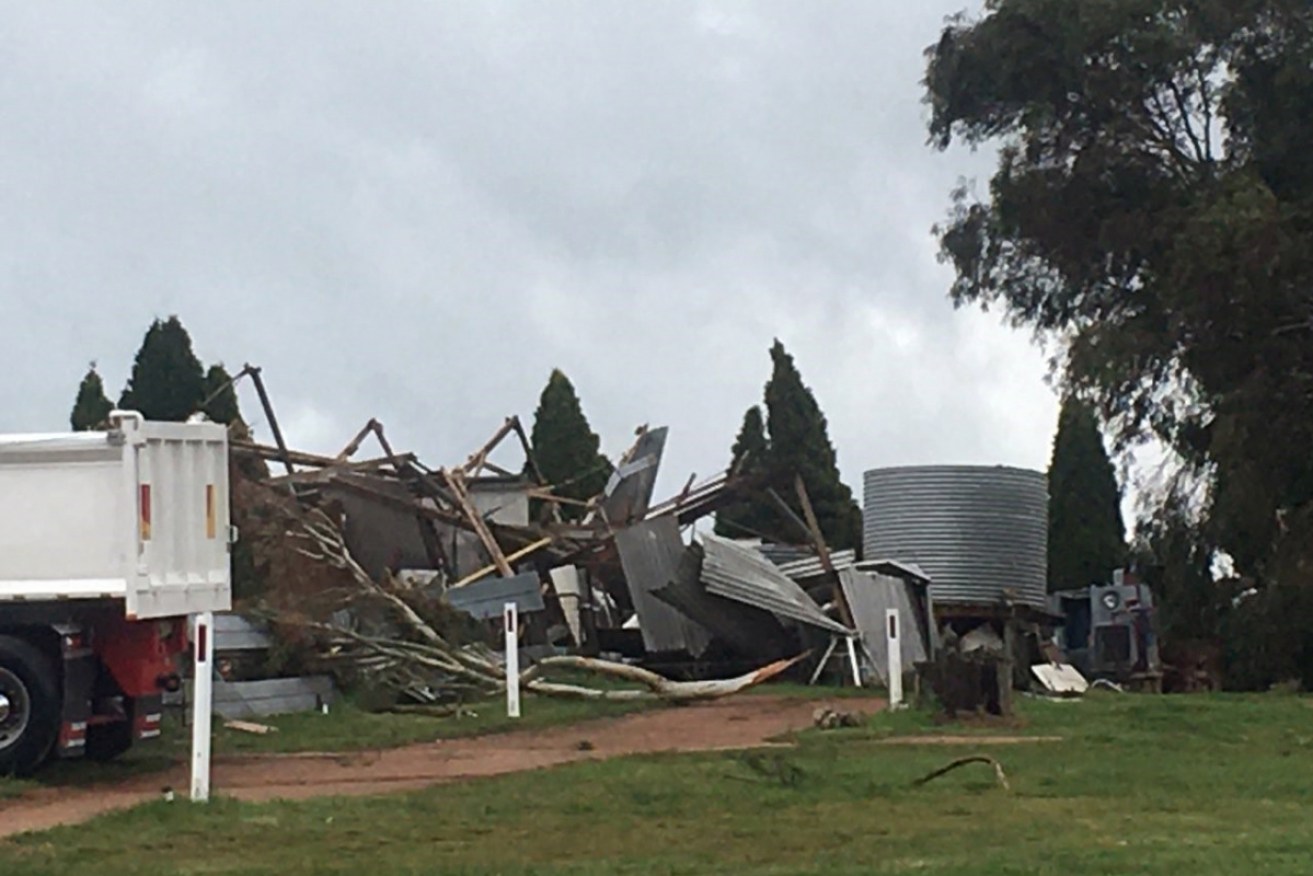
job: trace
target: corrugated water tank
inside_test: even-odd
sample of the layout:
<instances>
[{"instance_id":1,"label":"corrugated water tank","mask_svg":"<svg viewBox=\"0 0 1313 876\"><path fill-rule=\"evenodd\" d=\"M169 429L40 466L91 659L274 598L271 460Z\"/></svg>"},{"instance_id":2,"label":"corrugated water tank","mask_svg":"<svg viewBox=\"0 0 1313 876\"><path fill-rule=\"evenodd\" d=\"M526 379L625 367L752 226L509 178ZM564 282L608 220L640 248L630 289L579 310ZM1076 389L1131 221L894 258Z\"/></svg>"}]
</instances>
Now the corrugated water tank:
<instances>
[{"instance_id":1,"label":"corrugated water tank","mask_svg":"<svg viewBox=\"0 0 1313 876\"><path fill-rule=\"evenodd\" d=\"M1046 605L1048 487L1044 472L1001 466L950 466L895 467L870 470L864 474L864 555L866 559L893 559L917 563L932 579L931 596L936 604L992 606L998 604L1008 590L1015 602L1042 608Z\"/></svg>"}]
</instances>

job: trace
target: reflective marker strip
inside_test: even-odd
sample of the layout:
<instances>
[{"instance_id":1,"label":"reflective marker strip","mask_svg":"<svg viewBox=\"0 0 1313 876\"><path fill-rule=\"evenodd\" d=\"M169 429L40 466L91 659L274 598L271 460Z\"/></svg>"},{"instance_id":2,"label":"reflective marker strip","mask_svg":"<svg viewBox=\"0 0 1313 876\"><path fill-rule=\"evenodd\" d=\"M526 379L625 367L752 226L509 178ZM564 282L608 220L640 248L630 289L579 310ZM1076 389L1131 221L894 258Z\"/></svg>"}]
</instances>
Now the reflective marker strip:
<instances>
[{"instance_id":1,"label":"reflective marker strip","mask_svg":"<svg viewBox=\"0 0 1313 876\"><path fill-rule=\"evenodd\" d=\"M205 498L206 508L206 539L212 539L216 538L216 525L215 488L213 484L206 486Z\"/></svg>"},{"instance_id":2,"label":"reflective marker strip","mask_svg":"<svg viewBox=\"0 0 1313 876\"><path fill-rule=\"evenodd\" d=\"M142 541L149 541L151 537L151 488L149 484L141 484L140 489L140 498L139 502L140 514L140 537Z\"/></svg>"},{"instance_id":3,"label":"reflective marker strip","mask_svg":"<svg viewBox=\"0 0 1313 876\"><path fill-rule=\"evenodd\" d=\"M59 744L61 749L65 750L84 747L86 743L85 736L87 728L87 722L64 722L61 727Z\"/></svg>"}]
</instances>

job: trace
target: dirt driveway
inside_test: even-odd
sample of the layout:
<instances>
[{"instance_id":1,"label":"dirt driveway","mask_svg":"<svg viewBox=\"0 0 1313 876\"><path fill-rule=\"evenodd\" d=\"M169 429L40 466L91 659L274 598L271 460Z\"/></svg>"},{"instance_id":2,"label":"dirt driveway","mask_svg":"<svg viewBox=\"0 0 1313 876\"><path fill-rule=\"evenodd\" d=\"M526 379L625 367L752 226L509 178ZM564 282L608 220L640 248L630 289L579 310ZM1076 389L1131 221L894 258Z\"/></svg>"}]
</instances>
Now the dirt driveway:
<instances>
[{"instance_id":1,"label":"dirt driveway","mask_svg":"<svg viewBox=\"0 0 1313 876\"><path fill-rule=\"evenodd\" d=\"M772 737L811 726L814 709L825 707L871 714L884 706L883 699L810 700L763 696L741 696L691 706L665 709L547 729L438 741L393 749L360 752L232 756L215 759L211 781L216 793L248 801L385 793L453 781L638 753L740 749L766 745ZM157 798L166 786L184 793L189 783L186 767L181 767L111 786L42 788L0 804L0 837L87 820L101 814Z\"/></svg>"}]
</instances>

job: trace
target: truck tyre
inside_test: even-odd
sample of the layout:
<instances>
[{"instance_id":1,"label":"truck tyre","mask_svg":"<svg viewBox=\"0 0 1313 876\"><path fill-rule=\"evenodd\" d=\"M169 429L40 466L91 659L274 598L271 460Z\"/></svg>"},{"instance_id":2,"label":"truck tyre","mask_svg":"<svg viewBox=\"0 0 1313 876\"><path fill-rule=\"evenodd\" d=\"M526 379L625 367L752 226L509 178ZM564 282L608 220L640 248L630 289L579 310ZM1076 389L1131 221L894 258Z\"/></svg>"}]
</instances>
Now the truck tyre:
<instances>
[{"instance_id":1,"label":"truck tyre","mask_svg":"<svg viewBox=\"0 0 1313 876\"><path fill-rule=\"evenodd\" d=\"M39 650L24 640L9 635L0 635L0 775L28 775L38 768L52 751L58 736L60 721L60 690L56 671L50 660Z\"/></svg>"},{"instance_id":2,"label":"truck tyre","mask_svg":"<svg viewBox=\"0 0 1313 876\"><path fill-rule=\"evenodd\" d=\"M126 752L134 744L134 702L126 697L124 701L126 716L126 720L105 724L89 726L86 738L85 755L88 759L96 761L109 761Z\"/></svg>"}]
</instances>

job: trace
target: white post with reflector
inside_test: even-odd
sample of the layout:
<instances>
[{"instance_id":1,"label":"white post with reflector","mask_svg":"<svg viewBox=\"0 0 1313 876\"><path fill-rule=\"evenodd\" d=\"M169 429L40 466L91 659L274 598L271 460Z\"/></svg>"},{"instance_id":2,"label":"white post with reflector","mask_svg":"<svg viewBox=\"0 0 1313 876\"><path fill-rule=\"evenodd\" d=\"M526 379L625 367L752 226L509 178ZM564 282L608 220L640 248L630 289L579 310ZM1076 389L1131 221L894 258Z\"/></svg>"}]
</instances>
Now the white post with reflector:
<instances>
[{"instance_id":1,"label":"white post with reflector","mask_svg":"<svg viewBox=\"0 0 1313 876\"><path fill-rule=\"evenodd\" d=\"M903 700L901 652L899 621L899 612L895 607L886 610L886 629L888 664L888 676L889 704L890 708L895 708L901 705Z\"/></svg>"},{"instance_id":2,"label":"white post with reflector","mask_svg":"<svg viewBox=\"0 0 1313 876\"><path fill-rule=\"evenodd\" d=\"M209 799L210 789L213 688L213 662L214 640L212 611L192 615L193 670L191 788L190 799L195 802L204 802Z\"/></svg>"},{"instance_id":3,"label":"white post with reflector","mask_svg":"<svg viewBox=\"0 0 1313 876\"><path fill-rule=\"evenodd\" d=\"M506 602L504 607L505 651L505 668L507 692L507 715L511 718L519 718L521 714L520 705L520 675L518 653L518 612L516 602Z\"/></svg>"}]
</instances>

